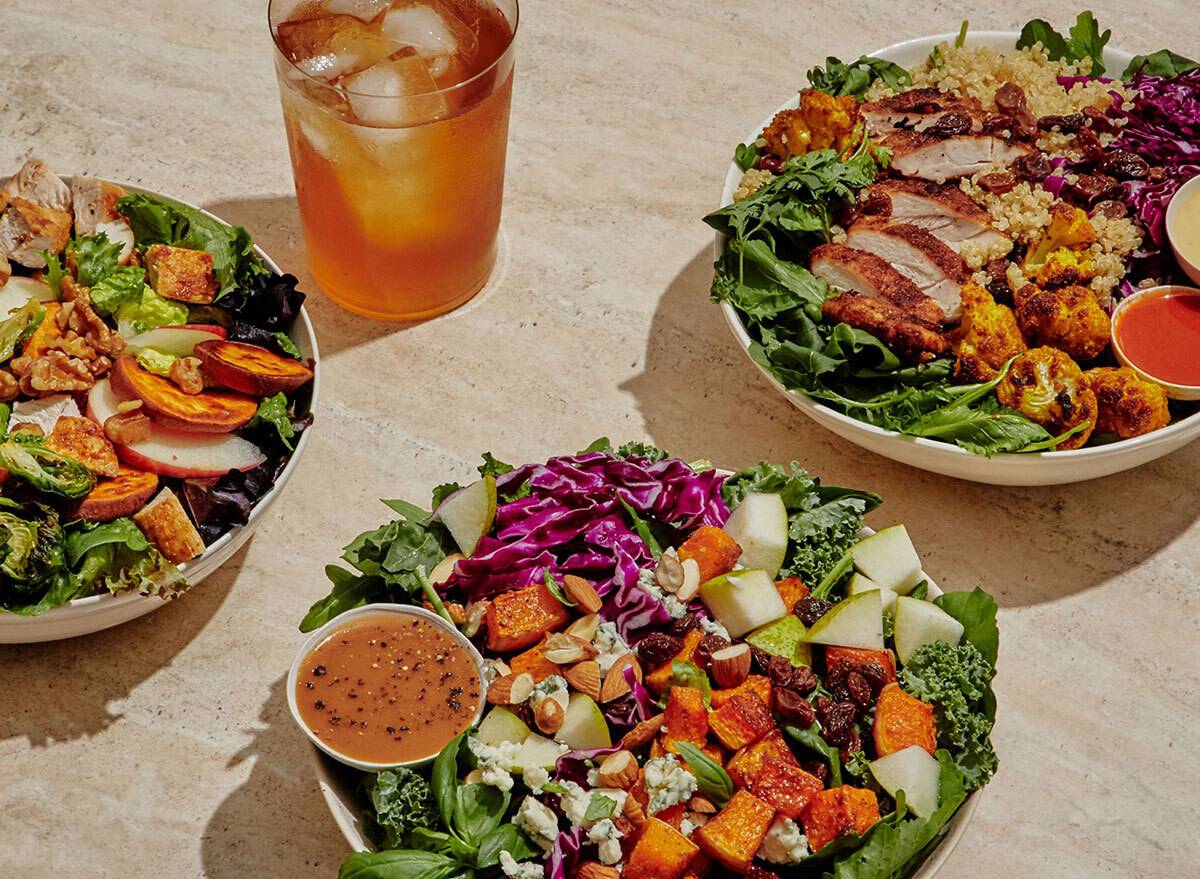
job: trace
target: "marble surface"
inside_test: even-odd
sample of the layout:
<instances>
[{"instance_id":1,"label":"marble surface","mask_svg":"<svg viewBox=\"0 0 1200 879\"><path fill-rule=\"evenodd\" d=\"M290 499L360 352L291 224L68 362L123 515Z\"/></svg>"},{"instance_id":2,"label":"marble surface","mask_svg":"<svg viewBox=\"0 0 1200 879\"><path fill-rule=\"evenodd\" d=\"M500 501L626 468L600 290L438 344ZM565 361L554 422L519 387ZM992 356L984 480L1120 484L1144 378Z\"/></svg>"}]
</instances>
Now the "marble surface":
<instances>
[{"instance_id":1,"label":"marble surface","mask_svg":"<svg viewBox=\"0 0 1200 879\"><path fill-rule=\"evenodd\" d=\"M1003 606L998 721L994 739L1003 764L944 876L1194 876L1200 853L1200 763L1192 739L1200 725L1200 527L1200 444L1132 473L1063 488L1001 489L963 483L894 465L823 432L783 401L742 354L707 298L711 237L699 219L717 198L732 144L803 81L803 71L829 54L851 57L900 39L971 25L1006 29L1039 15L1065 29L1077 10L1065 2L843 3L525 0L519 46L501 267L486 293L447 318L406 328L366 322L313 295L309 304L324 356L324 392L312 443L278 511L228 566L184 598L119 629L68 642L0 649L0 870L4 877L331 877L347 852L314 787L303 737L291 726L283 684L305 608L328 589L321 570L356 533L385 519L379 495L424 498L435 482L468 477L482 448L518 462L582 447L598 434L652 440L683 455L733 466L753 459L798 459L829 482L875 488L887 501L869 523L906 522L943 588L988 587ZM309 287L261 1L4 0L0 5L0 170L36 153L60 169L132 181L198 202L251 230L258 242ZM1091 3L1120 45L1141 52L1168 45L1194 56L1200 24L1184 2Z\"/></svg>"}]
</instances>

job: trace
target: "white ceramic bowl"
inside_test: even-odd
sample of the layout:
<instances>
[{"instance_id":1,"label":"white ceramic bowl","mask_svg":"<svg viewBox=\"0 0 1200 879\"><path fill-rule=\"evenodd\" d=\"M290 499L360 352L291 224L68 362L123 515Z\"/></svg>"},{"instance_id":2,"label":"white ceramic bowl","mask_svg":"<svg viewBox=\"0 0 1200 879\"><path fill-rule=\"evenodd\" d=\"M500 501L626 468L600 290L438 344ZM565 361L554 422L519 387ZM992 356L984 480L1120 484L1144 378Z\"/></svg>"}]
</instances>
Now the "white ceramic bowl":
<instances>
[{"instance_id":1,"label":"white ceramic bowl","mask_svg":"<svg viewBox=\"0 0 1200 879\"><path fill-rule=\"evenodd\" d=\"M1110 475L1148 462L1174 451L1200 435L1200 411L1163 429L1144 436L1084 449L1021 454L1008 452L985 458L951 444L924 438L910 437L856 420L803 393L786 389L766 368L759 367L777 389L805 414L837 435L882 456L935 473L978 482L1002 485L1048 485L1074 482ZM900 42L872 54L908 68L922 62L939 42L954 40L958 34L944 34ZM968 45L985 45L1012 51L1019 33L1012 31L970 31L967 37ZM732 305L721 303L724 315L739 344L748 352L751 339ZM721 206L729 204L743 172L731 162L721 199ZM1107 47L1103 56L1109 70L1121 71L1131 59L1132 54ZM751 142L772 119L774 113L744 140ZM718 259L724 250L724 238L717 234L716 247ZM798 98L794 98L774 111L797 107Z\"/></svg>"},{"instance_id":2,"label":"white ceramic bowl","mask_svg":"<svg viewBox=\"0 0 1200 879\"><path fill-rule=\"evenodd\" d=\"M358 795L362 778L361 773L326 755L310 735L310 755L317 778L318 786L336 824L349 845L355 851L373 851L374 847L367 838L362 825L362 808ZM981 788L969 796L940 833L941 840L914 872L907 879L931 879L958 844L977 808L985 787ZM942 594L942 590L923 573L928 583L928 593L931 598ZM289 703L293 701L295 668L289 678ZM862 537L875 533L873 529L863 527Z\"/></svg>"},{"instance_id":3,"label":"white ceramic bowl","mask_svg":"<svg viewBox=\"0 0 1200 879\"><path fill-rule=\"evenodd\" d=\"M1200 284L1200 265L1190 259L1182 253L1176 243L1175 231L1177 227L1179 208L1188 197L1200 190L1200 175L1185 182L1175 193L1168 204L1165 220L1165 230L1174 255L1183 272L1195 283ZM1200 260L1200 254L1192 254L1195 259Z\"/></svg>"},{"instance_id":4,"label":"white ceramic bowl","mask_svg":"<svg viewBox=\"0 0 1200 879\"><path fill-rule=\"evenodd\" d=\"M1144 289L1122 300L1114 311L1112 318L1111 343L1115 356L1121 364L1132 369L1143 379L1162 386L1170 398L1179 400L1192 401L1200 400L1200 386L1175 384L1156 377L1146 372L1127 357L1119 342L1118 333L1119 324L1127 310L1136 302L1156 296L1170 295L1173 293L1200 297L1200 289L1173 285L1164 285ZM1193 357L1200 357L1200 351L1192 351Z\"/></svg>"},{"instance_id":5,"label":"white ceramic bowl","mask_svg":"<svg viewBox=\"0 0 1200 879\"><path fill-rule=\"evenodd\" d=\"M164 599L136 594L104 594L74 600L35 617L22 617L0 611L0 643L30 643L57 640L93 633L131 620L151 612L164 605ZM293 472L310 439L311 427L302 434L291 457L271 490L251 510L247 524L233 529L208 546L202 555L179 566L193 588L228 560L249 538L268 510L278 498ZM311 398L307 411L316 411L319 388L320 364L315 336L306 310L302 308L290 332L302 356L315 362ZM151 195L199 210L198 206L154 191L127 184L120 184L130 192ZM255 251L273 272L284 272L261 248L255 245ZM63 179L70 185L71 176L63 174ZM203 212L209 216L220 219L207 211ZM0 178L1 185L8 178Z\"/></svg>"}]
</instances>

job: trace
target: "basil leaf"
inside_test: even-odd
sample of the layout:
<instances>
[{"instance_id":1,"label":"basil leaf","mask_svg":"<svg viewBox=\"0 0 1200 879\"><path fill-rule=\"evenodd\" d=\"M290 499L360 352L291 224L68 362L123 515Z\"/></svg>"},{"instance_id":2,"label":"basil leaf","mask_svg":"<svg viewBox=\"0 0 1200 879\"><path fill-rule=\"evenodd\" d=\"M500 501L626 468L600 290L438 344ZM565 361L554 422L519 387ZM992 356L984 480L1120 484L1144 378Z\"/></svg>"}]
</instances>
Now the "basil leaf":
<instances>
[{"instance_id":1,"label":"basil leaf","mask_svg":"<svg viewBox=\"0 0 1200 879\"><path fill-rule=\"evenodd\" d=\"M663 696L664 701L668 696L672 686L682 686L693 687L701 691L706 707L711 705L711 687L708 676L695 663L679 660L672 660L672 676L664 689Z\"/></svg>"},{"instance_id":2,"label":"basil leaf","mask_svg":"<svg viewBox=\"0 0 1200 879\"><path fill-rule=\"evenodd\" d=\"M784 724L784 731L794 740L825 758L830 768L830 780L829 787L839 787L842 783L840 758L837 750L824 741L820 734L819 723L815 721L809 728L802 728L789 724Z\"/></svg>"},{"instance_id":3,"label":"basil leaf","mask_svg":"<svg viewBox=\"0 0 1200 879\"><path fill-rule=\"evenodd\" d=\"M589 802L585 815L586 822L594 822L609 818L614 812L616 805L616 800L598 793L593 793Z\"/></svg>"},{"instance_id":4,"label":"basil leaf","mask_svg":"<svg viewBox=\"0 0 1200 879\"><path fill-rule=\"evenodd\" d=\"M699 791L719 809L725 806L733 795L735 789L732 780L724 768L705 754L700 748L689 742L677 741L676 745L680 753L696 777Z\"/></svg>"},{"instance_id":5,"label":"basil leaf","mask_svg":"<svg viewBox=\"0 0 1200 879\"><path fill-rule=\"evenodd\" d=\"M526 836L512 824L503 824L487 835L480 843L475 865L476 869L484 869L498 864L500 853L506 850L518 863L542 854L539 849L535 849Z\"/></svg>"},{"instance_id":6,"label":"basil leaf","mask_svg":"<svg viewBox=\"0 0 1200 879\"><path fill-rule=\"evenodd\" d=\"M437 853L412 850L396 850L380 852L357 852L350 855L339 870L338 879L447 879L466 875L462 864L457 860Z\"/></svg>"},{"instance_id":7,"label":"basil leaf","mask_svg":"<svg viewBox=\"0 0 1200 879\"><path fill-rule=\"evenodd\" d=\"M511 794L489 785L472 783L459 786L456 793L452 828L459 838L473 847L477 847L484 838L498 827L510 803Z\"/></svg>"},{"instance_id":8,"label":"basil leaf","mask_svg":"<svg viewBox=\"0 0 1200 879\"><path fill-rule=\"evenodd\" d=\"M475 847L463 842L451 834L422 827L418 827L411 831L408 838L408 844L413 848L445 855L463 863L473 863L477 855Z\"/></svg>"},{"instance_id":9,"label":"basil leaf","mask_svg":"<svg viewBox=\"0 0 1200 879\"><path fill-rule=\"evenodd\" d=\"M431 775L431 785L438 804L438 808L444 825L448 828L453 828L458 799L457 793L459 784L457 765L458 753L466 735L465 731L447 744L434 760Z\"/></svg>"}]
</instances>

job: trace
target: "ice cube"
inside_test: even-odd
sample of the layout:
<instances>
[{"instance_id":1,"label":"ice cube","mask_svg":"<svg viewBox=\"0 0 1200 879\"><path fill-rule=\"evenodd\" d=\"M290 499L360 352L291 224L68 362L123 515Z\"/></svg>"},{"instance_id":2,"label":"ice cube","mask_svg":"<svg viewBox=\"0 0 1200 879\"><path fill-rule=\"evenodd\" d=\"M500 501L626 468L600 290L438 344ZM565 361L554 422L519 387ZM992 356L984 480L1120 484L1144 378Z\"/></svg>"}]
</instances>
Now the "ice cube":
<instances>
[{"instance_id":1,"label":"ice cube","mask_svg":"<svg viewBox=\"0 0 1200 879\"><path fill-rule=\"evenodd\" d=\"M469 66L478 48L477 36L466 23L446 10L440 11L430 6L418 3L410 3L393 8L386 13L380 25L380 36L399 44L408 45L417 49L435 77L445 73L453 56L457 54L462 62Z\"/></svg>"},{"instance_id":2,"label":"ice cube","mask_svg":"<svg viewBox=\"0 0 1200 879\"><path fill-rule=\"evenodd\" d=\"M329 12L353 16L365 22L371 22L389 7L391 0L327 0L325 7Z\"/></svg>"},{"instance_id":3,"label":"ice cube","mask_svg":"<svg viewBox=\"0 0 1200 879\"><path fill-rule=\"evenodd\" d=\"M282 52L295 63L334 50L328 46L334 40L347 44L352 43L366 35L367 26L356 18L346 15L335 15L307 19L284 21L276 29L276 40Z\"/></svg>"},{"instance_id":4,"label":"ice cube","mask_svg":"<svg viewBox=\"0 0 1200 879\"><path fill-rule=\"evenodd\" d=\"M338 84L344 89L352 110L357 119L367 125L382 127L401 127L420 124L443 115L449 110L443 95L436 94L437 85L420 54L413 47L398 51L385 60L364 70L342 78Z\"/></svg>"}]
</instances>

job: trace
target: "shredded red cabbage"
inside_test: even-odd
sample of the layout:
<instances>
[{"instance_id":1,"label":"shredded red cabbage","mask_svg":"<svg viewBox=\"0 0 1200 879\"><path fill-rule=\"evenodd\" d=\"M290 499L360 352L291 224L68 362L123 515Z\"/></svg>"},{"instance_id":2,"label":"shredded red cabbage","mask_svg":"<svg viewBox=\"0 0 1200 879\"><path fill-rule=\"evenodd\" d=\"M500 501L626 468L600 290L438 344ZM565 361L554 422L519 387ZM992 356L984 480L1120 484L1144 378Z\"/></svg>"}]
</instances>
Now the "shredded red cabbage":
<instances>
[{"instance_id":1,"label":"shredded red cabbage","mask_svg":"<svg viewBox=\"0 0 1200 879\"><path fill-rule=\"evenodd\" d=\"M576 824L568 830L560 833L556 839L547 863L547 879L571 879L580 860L580 850L586 843L583 829Z\"/></svg>"}]
</instances>

